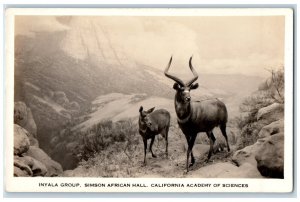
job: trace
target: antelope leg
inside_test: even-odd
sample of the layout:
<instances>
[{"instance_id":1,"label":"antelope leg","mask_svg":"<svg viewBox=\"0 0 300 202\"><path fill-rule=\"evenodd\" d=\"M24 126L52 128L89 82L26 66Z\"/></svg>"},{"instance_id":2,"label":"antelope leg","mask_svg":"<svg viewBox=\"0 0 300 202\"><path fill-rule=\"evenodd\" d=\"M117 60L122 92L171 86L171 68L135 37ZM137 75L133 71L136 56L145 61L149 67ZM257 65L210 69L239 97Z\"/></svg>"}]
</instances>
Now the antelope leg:
<instances>
[{"instance_id":1,"label":"antelope leg","mask_svg":"<svg viewBox=\"0 0 300 202\"><path fill-rule=\"evenodd\" d=\"M156 158L158 156L154 155L154 154L152 150L152 148L155 138L155 137L154 135L151 139L150 148L151 153L153 158Z\"/></svg>"},{"instance_id":2,"label":"antelope leg","mask_svg":"<svg viewBox=\"0 0 300 202\"><path fill-rule=\"evenodd\" d=\"M191 162L190 166L194 165L195 161L194 154L193 156L193 151L191 151Z\"/></svg>"},{"instance_id":3,"label":"antelope leg","mask_svg":"<svg viewBox=\"0 0 300 202\"><path fill-rule=\"evenodd\" d=\"M187 166L187 171L188 173L189 161L189 157L191 154L191 160L192 158L191 162L191 166L190 164L191 167L193 165L195 160L193 160L194 158L193 154L192 156L192 151L196 137L196 135L192 135L190 138L189 142L188 143L187 159L187 163L186 168Z\"/></svg>"},{"instance_id":4,"label":"antelope leg","mask_svg":"<svg viewBox=\"0 0 300 202\"><path fill-rule=\"evenodd\" d=\"M146 165L146 157L147 143L147 139L145 138L143 139L144 145L144 165Z\"/></svg>"},{"instance_id":5,"label":"antelope leg","mask_svg":"<svg viewBox=\"0 0 300 202\"><path fill-rule=\"evenodd\" d=\"M216 139L213 139L214 135L212 132L213 131L209 131L208 133L207 131L208 138L209 136L210 144L210 148L206 162L209 162L209 160L211 156L213 151L213 147L214 141Z\"/></svg>"},{"instance_id":6,"label":"antelope leg","mask_svg":"<svg viewBox=\"0 0 300 202\"><path fill-rule=\"evenodd\" d=\"M229 153L230 151L230 147L229 146L228 139L226 131L226 125L224 124L225 125L221 125L220 128L222 133L225 138L227 145L227 149Z\"/></svg>"},{"instance_id":7,"label":"antelope leg","mask_svg":"<svg viewBox=\"0 0 300 202\"><path fill-rule=\"evenodd\" d=\"M165 133L165 137L166 149L165 148L166 157L168 157L168 129L166 129Z\"/></svg>"}]
</instances>

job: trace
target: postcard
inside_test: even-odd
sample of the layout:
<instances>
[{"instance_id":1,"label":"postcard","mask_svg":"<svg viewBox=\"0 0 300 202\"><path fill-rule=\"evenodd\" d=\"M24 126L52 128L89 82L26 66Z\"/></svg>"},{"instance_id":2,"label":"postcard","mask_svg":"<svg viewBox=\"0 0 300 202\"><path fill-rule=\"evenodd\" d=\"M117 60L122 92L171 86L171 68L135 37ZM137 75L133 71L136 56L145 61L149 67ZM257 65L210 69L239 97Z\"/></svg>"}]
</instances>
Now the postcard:
<instances>
[{"instance_id":1,"label":"postcard","mask_svg":"<svg viewBox=\"0 0 300 202\"><path fill-rule=\"evenodd\" d=\"M239 9L221 8L104 8L100 9L36 8L8 8L5 18L6 27L5 44L6 63L5 68L5 186L6 192L157 192L191 192L195 193L218 192L249 192L287 193L293 190L293 53L293 10L285 8L243 8Z\"/></svg>"}]
</instances>

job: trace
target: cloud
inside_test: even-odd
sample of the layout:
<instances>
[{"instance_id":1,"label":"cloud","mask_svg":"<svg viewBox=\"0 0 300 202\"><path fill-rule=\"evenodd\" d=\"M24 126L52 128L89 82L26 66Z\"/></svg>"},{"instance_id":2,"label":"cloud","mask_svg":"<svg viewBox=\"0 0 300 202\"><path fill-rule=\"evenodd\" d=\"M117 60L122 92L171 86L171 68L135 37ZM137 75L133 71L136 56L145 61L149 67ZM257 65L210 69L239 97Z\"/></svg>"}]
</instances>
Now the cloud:
<instances>
[{"instance_id":1,"label":"cloud","mask_svg":"<svg viewBox=\"0 0 300 202\"><path fill-rule=\"evenodd\" d=\"M158 18L142 17L138 18L130 17L125 17L122 19L112 19L114 18L100 20L97 22L109 32L111 40L115 46L120 47L125 51L127 55L140 63L155 67L159 69L163 70L167 64L172 54L173 56L173 61L174 71L185 71L188 66L188 60L190 56L194 54L195 58L199 50L196 41L197 37L196 32L180 23L167 21L162 18Z\"/></svg>"},{"instance_id":2,"label":"cloud","mask_svg":"<svg viewBox=\"0 0 300 202\"><path fill-rule=\"evenodd\" d=\"M114 16L84 17L82 16L72 17L68 27L58 22L54 16L43 17L39 16L21 16L16 18L16 34L23 34L32 35L37 31L53 32L58 31L69 30L65 38L61 43L61 48L74 57L80 59L84 59L91 55L98 59L101 58L113 63L115 59L114 49L120 58L129 60L128 64L135 62L141 64L151 66L163 71L172 54L173 56L173 62L170 71L176 74L190 74L188 67L188 62L191 55L193 55L193 65L197 71L203 73L236 74L269 75L265 68L273 68L284 64L284 17L280 16L266 16L209 17L197 17L137 16L133 17L127 16Z\"/></svg>"},{"instance_id":3,"label":"cloud","mask_svg":"<svg viewBox=\"0 0 300 202\"><path fill-rule=\"evenodd\" d=\"M69 29L70 28L62 24L57 21L55 16L16 16L15 21L15 35L19 35L34 36L36 31L37 32L51 32L64 31Z\"/></svg>"},{"instance_id":4,"label":"cloud","mask_svg":"<svg viewBox=\"0 0 300 202\"><path fill-rule=\"evenodd\" d=\"M209 73L215 73L217 72L221 74L239 74L250 75L269 76L269 72L265 70L268 69L276 69L282 66L284 62L280 59L271 57L271 56L264 54L259 54L253 53L255 54L252 54L247 57L241 59L231 58L225 58L205 61L201 67L202 72Z\"/></svg>"},{"instance_id":5,"label":"cloud","mask_svg":"<svg viewBox=\"0 0 300 202\"><path fill-rule=\"evenodd\" d=\"M183 18L177 17L138 17L106 18L98 21L110 34L114 45L121 47L129 56L141 63L163 70L167 64L171 55L173 55L173 62L171 71L178 73L186 73L188 68L188 61L190 56L193 55L193 63L196 69L200 72L208 73L235 74L268 75L264 68L277 67L283 64L284 56L284 18L279 16L259 17L236 17L187 17Z\"/></svg>"}]
</instances>

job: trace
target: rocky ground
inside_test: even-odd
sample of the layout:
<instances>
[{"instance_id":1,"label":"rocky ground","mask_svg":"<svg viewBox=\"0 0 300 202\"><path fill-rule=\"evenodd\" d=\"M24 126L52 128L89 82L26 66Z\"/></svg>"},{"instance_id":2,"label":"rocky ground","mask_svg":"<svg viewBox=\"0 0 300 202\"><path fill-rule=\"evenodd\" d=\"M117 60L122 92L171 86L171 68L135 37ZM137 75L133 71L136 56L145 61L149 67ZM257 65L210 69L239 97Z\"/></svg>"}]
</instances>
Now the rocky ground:
<instances>
[{"instance_id":1,"label":"rocky ground","mask_svg":"<svg viewBox=\"0 0 300 202\"><path fill-rule=\"evenodd\" d=\"M16 102L14 112L14 176L19 177L25 177L44 176L51 177L58 176L62 174L63 170L60 164L52 160L39 146L36 133L37 129L30 109L22 102Z\"/></svg>"},{"instance_id":2,"label":"rocky ground","mask_svg":"<svg viewBox=\"0 0 300 202\"><path fill-rule=\"evenodd\" d=\"M153 148L158 158L153 158L150 153L147 153L147 165L143 166L143 144L139 136L139 143L130 154L125 153L121 143L113 145L106 150L85 161L81 162L79 166L73 170L69 170L63 171L61 165L50 158L39 146L36 136L36 127L30 109L23 103L19 102L15 103L14 148L14 176L50 176L79 177L154 177L163 178L167 177L172 178L192 177L209 178L261 178L266 177L279 178L283 178L284 152L284 133L283 106L279 104L271 105L261 109L258 113L257 121L263 125L259 133L259 138L256 143L239 150L237 150L233 141L236 131L232 128L227 128L231 145L231 150L229 153L224 145L224 138L219 134L219 129L215 129L215 134L217 138L214 148L214 153L209 163L205 163L209 147L206 141L206 135L199 133L193 151L197 162L190 169L189 173L185 173L186 159L186 142L185 138L173 119L169 133L169 154L167 158L164 153L165 147L165 143L163 138L157 138Z\"/></svg>"},{"instance_id":3,"label":"rocky ground","mask_svg":"<svg viewBox=\"0 0 300 202\"><path fill-rule=\"evenodd\" d=\"M147 165L143 167L143 148L141 140L133 153L130 162L122 150L118 150L119 146L109 148L108 150L97 155L93 158L92 162L85 162L75 169L63 172L63 176L108 177L154 177L163 178L167 177L174 178L189 177L212 178L263 178L267 177L276 178L283 178L283 171L284 160L283 156L284 140L284 136L283 105L277 104L273 104L259 110L257 120L257 124L261 126L258 136L259 137L256 143L241 149L236 149L238 145L233 143L234 135L238 136L237 131L233 128L228 128L227 130L231 144L231 151L228 153L224 143L224 139L217 128L214 132L217 138L214 148L214 153L209 163L205 162L209 148L205 140L206 136L202 133L198 134L193 151L197 162L190 169L189 173L185 173L186 159L186 141L184 136L176 126L174 119L170 127L169 138L169 155L167 158L164 153L165 144L162 138L153 145L154 151L157 155L157 158L152 158L150 151L147 155Z\"/></svg>"}]
</instances>

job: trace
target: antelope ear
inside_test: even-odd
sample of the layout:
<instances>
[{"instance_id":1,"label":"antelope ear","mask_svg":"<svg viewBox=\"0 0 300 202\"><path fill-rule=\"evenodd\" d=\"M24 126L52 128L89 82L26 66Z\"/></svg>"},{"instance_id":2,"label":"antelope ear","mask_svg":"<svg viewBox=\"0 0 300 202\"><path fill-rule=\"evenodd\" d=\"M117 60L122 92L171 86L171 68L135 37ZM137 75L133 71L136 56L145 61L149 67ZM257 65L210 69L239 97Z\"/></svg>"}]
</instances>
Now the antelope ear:
<instances>
[{"instance_id":1,"label":"antelope ear","mask_svg":"<svg viewBox=\"0 0 300 202\"><path fill-rule=\"evenodd\" d=\"M147 113L152 113L154 111L155 107L152 108L148 110L147 109Z\"/></svg>"},{"instance_id":2,"label":"antelope ear","mask_svg":"<svg viewBox=\"0 0 300 202\"><path fill-rule=\"evenodd\" d=\"M176 83L174 83L173 88L173 89L178 90L182 89L181 88L180 84Z\"/></svg>"},{"instance_id":3,"label":"antelope ear","mask_svg":"<svg viewBox=\"0 0 300 202\"><path fill-rule=\"evenodd\" d=\"M139 112L141 113L143 110L143 106L140 106Z\"/></svg>"},{"instance_id":4,"label":"antelope ear","mask_svg":"<svg viewBox=\"0 0 300 202\"><path fill-rule=\"evenodd\" d=\"M191 84L190 88L191 90L196 89L197 89L199 85L197 84L199 83L194 83L196 84Z\"/></svg>"}]
</instances>

